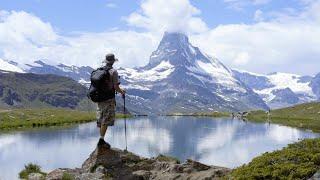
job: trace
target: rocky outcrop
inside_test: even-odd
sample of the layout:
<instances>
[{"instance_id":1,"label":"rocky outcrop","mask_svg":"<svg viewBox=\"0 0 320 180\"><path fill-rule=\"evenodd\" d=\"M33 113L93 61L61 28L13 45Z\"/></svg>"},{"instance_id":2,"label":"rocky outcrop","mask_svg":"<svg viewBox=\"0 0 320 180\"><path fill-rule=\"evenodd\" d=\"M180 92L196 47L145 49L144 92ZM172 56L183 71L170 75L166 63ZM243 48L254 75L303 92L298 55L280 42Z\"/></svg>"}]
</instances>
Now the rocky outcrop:
<instances>
[{"instance_id":1,"label":"rocky outcrop","mask_svg":"<svg viewBox=\"0 0 320 180\"><path fill-rule=\"evenodd\" d=\"M179 179L219 179L228 174L231 170L226 168L206 165L200 163L192 160L188 160L184 163L180 163L177 159L161 155L155 158L142 158L130 152L124 151L117 149L108 149L105 147L101 147L95 149L84 163L81 168L71 169L57 169L51 172L47 175L46 179L51 180L65 179L67 177L74 179L88 180L95 179L124 179L128 180L133 179L158 179L156 180Z\"/></svg>"}]
</instances>

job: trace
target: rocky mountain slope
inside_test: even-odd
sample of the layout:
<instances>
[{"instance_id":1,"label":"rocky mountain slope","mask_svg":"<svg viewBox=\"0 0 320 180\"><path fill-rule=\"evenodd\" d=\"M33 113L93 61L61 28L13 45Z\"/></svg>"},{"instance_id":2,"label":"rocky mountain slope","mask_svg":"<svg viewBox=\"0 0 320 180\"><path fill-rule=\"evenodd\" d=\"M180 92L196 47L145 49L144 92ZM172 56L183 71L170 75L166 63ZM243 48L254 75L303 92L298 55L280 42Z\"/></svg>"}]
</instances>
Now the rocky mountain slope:
<instances>
[{"instance_id":1,"label":"rocky mountain slope","mask_svg":"<svg viewBox=\"0 0 320 180\"><path fill-rule=\"evenodd\" d=\"M89 158L83 163L81 168L71 169L57 169L47 174L46 179L50 180L57 179L63 179L63 177L69 177L73 179L125 179L129 180L134 179L156 179L160 180L175 179L188 179L193 180L208 179L212 180L219 179L223 176L228 174L231 170L226 168L213 166L208 166L192 160L188 160L184 163L181 163L177 160L173 158L161 155L156 158L143 158L129 152L116 149L108 149L104 147L97 147L91 154Z\"/></svg>"},{"instance_id":2,"label":"rocky mountain slope","mask_svg":"<svg viewBox=\"0 0 320 180\"><path fill-rule=\"evenodd\" d=\"M310 84L313 92L319 101L320 101L320 73L316 75L312 80Z\"/></svg>"},{"instance_id":3,"label":"rocky mountain slope","mask_svg":"<svg viewBox=\"0 0 320 180\"><path fill-rule=\"evenodd\" d=\"M43 75L26 73L0 72L0 107L49 107L78 108L85 105L86 95L87 89L75 81L69 78L60 76L52 75Z\"/></svg>"},{"instance_id":4,"label":"rocky mountain slope","mask_svg":"<svg viewBox=\"0 0 320 180\"><path fill-rule=\"evenodd\" d=\"M129 99L128 105L132 106L134 111L141 109L162 114L176 112L206 112L214 110L221 111L232 111L254 109L266 109L267 107L260 97L254 92L240 81L235 78L232 72L219 61L202 53L198 48L191 45L186 35L179 33L166 33L160 43L156 51L153 52L147 65L143 67L133 69L127 68L123 68L119 70L119 74L123 77L123 86L128 89Z\"/></svg>"},{"instance_id":5,"label":"rocky mountain slope","mask_svg":"<svg viewBox=\"0 0 320 180\"><path fill-rule=\"evenodd\" d=\"M266 75L253 73L239 70L232 70L237 79L241 81L249 87L253 89L256 93L260 95L267 104L272 108L279 108L286 107L307 102L315 101L320 100L320 96L319 92L320 86L320 74L314 77L308 76L302 76L294 74L284 73L274 73Z\"/></svg>"}]
</instances>

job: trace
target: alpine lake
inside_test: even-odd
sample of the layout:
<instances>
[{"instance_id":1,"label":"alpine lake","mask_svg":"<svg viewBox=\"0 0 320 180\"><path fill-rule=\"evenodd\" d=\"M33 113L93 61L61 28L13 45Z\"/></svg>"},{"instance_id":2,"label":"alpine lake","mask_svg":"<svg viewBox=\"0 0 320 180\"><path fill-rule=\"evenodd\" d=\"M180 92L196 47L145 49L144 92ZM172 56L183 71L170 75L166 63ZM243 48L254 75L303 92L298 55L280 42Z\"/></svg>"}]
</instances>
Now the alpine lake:
<instances>
[{"instance_id":1,"label":"alpine lake","mask_svg":"<svg viewBox=\"0 0 320 180\"><path fill-rule=\"evenodd\" d=\"M189 159L193 159L209 165L213 165L233 168L249 162L255 157L264 153L280 149L286 146L290 143L296 142L302 139L320 137L317 133L279 125L266 123L255 123L236 119L226 118L197 117L185 116L151 116L149 117L137 117L127 119L127 131L125 137L125 123L124 119L117 120L114 126L109 128L107 132L106 139L112 147L123 149L127 146L128 150L144 157L151 157L163 154L176 157L182 161ZM69 168L80 167L83 162L95 148L99 137L98 128L97 130L95 121L90 123L80 124L69 127L57 128L43 128L20 131L0 133L0 179L5 180L18 179L18 173L23 169L25 164L32 163L40 165L44 171L48 171L62 167Z\"/></svg>"}]
</instances>

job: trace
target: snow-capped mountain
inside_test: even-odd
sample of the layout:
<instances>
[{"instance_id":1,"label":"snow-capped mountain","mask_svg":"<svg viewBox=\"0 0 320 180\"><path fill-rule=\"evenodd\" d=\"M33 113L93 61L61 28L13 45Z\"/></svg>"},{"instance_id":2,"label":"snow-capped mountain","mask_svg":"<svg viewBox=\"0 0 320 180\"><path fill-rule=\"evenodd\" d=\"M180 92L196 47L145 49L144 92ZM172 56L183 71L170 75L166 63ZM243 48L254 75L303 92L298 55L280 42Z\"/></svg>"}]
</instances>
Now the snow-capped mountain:
<instances>
[{"instance_id":1,"label":"snow-capped mountain","mask_svg":"<svg viewBox=\"0 0 320 180\"><path fill-rule=\"evenodd\" d=\"M318 85L320 82L316 82L316 78L309 76L302 76L294 74L284 73L274 73L266 75L253 73L245 71L239 70L233 70L233 72L237 78L251 88L262 97L265 102L272 108L278 108L290 106L301 103L313 101L317 100L320 96L316 94L316 90L320 85ZM314 87L312 87L311 82L313 81Z\"/></svg>"},{"instance_id":2,"label":"snow-capped mountain","mask_svg":"<svg viewBox=\"0 0 320 180\"><path fill-rule=\"evenodd\" d=\"M82 84L88 84L89 82L90 75L93 69L92 67L86 66L76 67L78 66L68 66L63 64L53 65L46 64L46 63L40 60L36 61L31 65L26 63L26 69L25 67L26 72L38 74L53 74L72 78Z\"/></svg>"},{"instance_id":3,"label":"snow-capped mountain","mask_svg":"<svg viewBox=\"0 0 320 180\"><path fill-rule=\"evenodd\" d=\"M0 71L16 72L23 73L24 71L20 68L17 66L17 63L4 60L0 58Z\"/></svg>"},{"instance_id":4,"label":"snow-capped mountain","mask_svg":"<svg viewBox=\"0 0 320 180\"><path fill-rule=\"evenodd\" d=\"M268 109L266 105L258 95L240 81L236 79L231 71L216 59L208 56L203 53L196 47L192 46L189 42L188 37L180 33L165 33L156 51L151 54L149 62L146 66L138 68L122 68L118 71L123 79L122 85L128 90L129 101L128 103L133 111L138 111L162 113L183 112L197 112L201 111L206 112L214 110L223 111L229 110L230 111L254 109Z\"/></svg>"},{"instance_id":5,"label":"snow-capped mountain","mask_svg":"<svg viewBox=\"0 0 320 180\"><path fill-rule=\"evenodd\" d=\"M47 74L51 74L68 77L71 78L84 85L88 85L90 83L89 81L90 75L93 69L92 67L86 66L76 67L78 66L68 66L63 64L53 65L51 65L44 62L47 60L38 60L34 62L31 64L20 64L16 62L12 61L7 61L0 59L0 70L5 71L24 73Z\"/></svg>"}]
</instances>

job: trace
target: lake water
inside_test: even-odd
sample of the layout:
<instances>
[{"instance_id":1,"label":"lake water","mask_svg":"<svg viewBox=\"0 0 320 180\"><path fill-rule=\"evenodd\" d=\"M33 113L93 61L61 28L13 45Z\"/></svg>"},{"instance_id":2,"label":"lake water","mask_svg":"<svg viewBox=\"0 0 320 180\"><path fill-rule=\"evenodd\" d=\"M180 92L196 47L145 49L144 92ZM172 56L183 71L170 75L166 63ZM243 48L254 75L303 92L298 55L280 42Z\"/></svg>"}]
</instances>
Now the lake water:
<instances>
[{"instance_id":1,"label":"lake water","mask_svg":"<svg viewBox=\"0 0 320 180\"><path fill-rule=\"evenodd\" d=\"M319 137L319 135L314 133L283 126L271 124L245 122L240 120L233 120L229 118L185 117L141 117L127 120L127 140L128 150L142 156L149 157L156 156L160 153L177 157L183 161L188 158L194 159L207 164L234 168L250 161L255 157L265 152L280 149L290 143L298 141L299 139ZM80 167L83 162L95 148L99 136L95 123L88 123L67 128L55 129L51 128L0 134L0 179L5 180L18 179L17 173L22 170L25 164L32 162L40 165L45 172L60 167L67 167L69 168ZM114 147L125 149L124 120L117 120L115 125L108 130L106 138L109 143Z\"/></svg>"}]
</instances>

